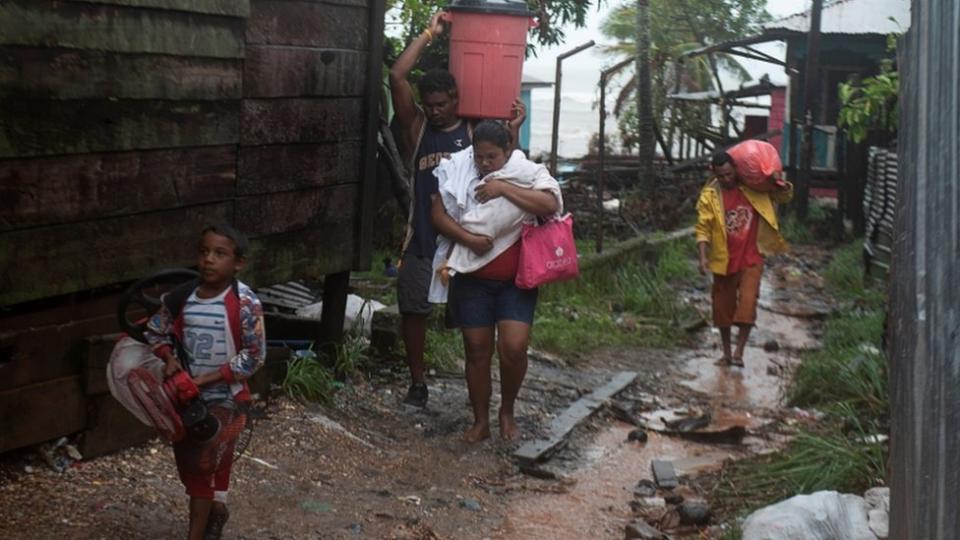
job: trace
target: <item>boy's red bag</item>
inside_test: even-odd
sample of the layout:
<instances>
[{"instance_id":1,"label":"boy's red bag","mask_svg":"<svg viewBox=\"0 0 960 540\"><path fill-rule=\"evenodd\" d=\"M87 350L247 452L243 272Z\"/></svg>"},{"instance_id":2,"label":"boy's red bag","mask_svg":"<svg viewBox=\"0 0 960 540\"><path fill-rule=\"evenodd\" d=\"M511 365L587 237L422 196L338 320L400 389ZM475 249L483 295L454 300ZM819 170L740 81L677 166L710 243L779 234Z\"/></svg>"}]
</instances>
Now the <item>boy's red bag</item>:
<instances>
[{"instance_id":1,"label":"boy's red bag","mask_svg":"<svg viewBox=\"0 0 960 540\"><path fill-rule=\"evenodd\" d=\"M572 215L568 213L562 217L552 218L540 225L524 223L521 235L521 248L518 269L515 281L516 286L523 289L532 289L545 284L573 279L579 275L578 257L574 240Z\"/></svg>"},{"instance_id":2,"label":"boy's red bag","mask_svg":"<svg viewBox=\"0 0 960 540\"><path fill-rule=\"evenodd\" d=\"M769 179L774 176L778 178L783 169L779 154L774 146L764 141L756 140L746 140L726 150L733 160L739 177L744 184L757 191L773 191L777 185Z\"/></svg>"}]
</instances>

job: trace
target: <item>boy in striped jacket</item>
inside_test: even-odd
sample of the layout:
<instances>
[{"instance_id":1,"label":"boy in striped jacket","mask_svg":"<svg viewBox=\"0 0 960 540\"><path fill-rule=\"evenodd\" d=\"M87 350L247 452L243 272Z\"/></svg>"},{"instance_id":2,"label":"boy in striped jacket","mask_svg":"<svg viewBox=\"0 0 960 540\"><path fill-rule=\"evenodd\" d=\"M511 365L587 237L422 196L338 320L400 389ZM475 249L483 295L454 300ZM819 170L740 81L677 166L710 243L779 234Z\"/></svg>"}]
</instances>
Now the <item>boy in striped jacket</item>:
<instances>
[{"instance_id":1,"label":"boy in striped jacket","mask_svg":"<svg viewBox=\"0 0 960 540\"><path fill-rule=\"evenodd\" d=\"M245 425L250 393L245 381L262 365L265 355L265 339L262 306L259 300L248 286L236 280L236 275L246 264L247 238L228 225L207 226L202 232L197 261L200 279L177 288L163 296L161 309L149 319L145 336L155 355L163 360L165 377L186 369L200 390L200 397L220 423L220 431L212 440L200 442L187 438L173 445L178 472L190 498L189 540L219 539L228 516L226 501L235 442Z\"/></svg>"}]
</instances>

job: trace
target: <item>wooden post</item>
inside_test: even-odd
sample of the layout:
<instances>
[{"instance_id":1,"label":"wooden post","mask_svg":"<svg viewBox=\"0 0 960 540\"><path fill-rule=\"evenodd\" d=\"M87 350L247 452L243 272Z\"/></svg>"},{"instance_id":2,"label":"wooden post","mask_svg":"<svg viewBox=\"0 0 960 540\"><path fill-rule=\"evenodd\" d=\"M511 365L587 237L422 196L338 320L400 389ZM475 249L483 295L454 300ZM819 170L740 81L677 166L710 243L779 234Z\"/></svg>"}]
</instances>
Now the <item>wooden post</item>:
<instances>
[{"instance_id":1,"label":"wooden post","mask_svg":"<svg viewBox=\"0 0 960 540\"><path fill-rule=\"evenodd\" d=\"M899 45L900 92L897 196L890 298L891 308L888 326L891 434L888 482L891 491L889 538L895 540L918 539L952 539L960 536L960 515L955 508L960 496L960 437L956 426L960 425L960 370L960 316L957 309L960 304L960 265L956 264L960 245L960 215L956 206L960 198L960 165L956 159L960 148L960 84L960 0L913 0L911 10L911 27Z\"/></svg>"},{"instance_id":2,"label":"wooden post","mask_svg":"<svg viewBox=\"0 0 960 540\"><path fill-rule=\"evenodd\" d=\"M383 46L383 39L385 0L372 0L370 4L369 19L369 45L367 61L367 82L364 103L364 135L360 203L360 207L355 225L357 233L353 264L353 269L364 270L371 268L372 258L373 228L375 216L377 153L377 135L380 123L380 98L381 94L383 61L380 52Z\"/></svg>"},{"instance_id":3,"label":"wooden post","mask_svg":"<svg viewBox=\"0 0 960 540\"><path fill-rule=\"evenodd\" d=\"M561 95L562 69L562 61L567 58L591 47L595 44L594 39L571 50L561 54L556 59L556 69L554 85L555 89L552 132L550 163L550 172L555 178L557 174L557 161L559 130L559 119Z\"/></svg>"},{"instance_id":4,"label":"wooden post","mask_svg":"<svg viewBox=\"0 0 960 540\"><path fill-rule=\"evenodd\" d=\"M605 99L607 82L609 77L633 62L631 57L607 69L601 71L600 82L600 110L599 133L600 144L599 153L599 171L597 201L597 209L598 213L596 237L596 253L601 253L603 249L605 212L603 205L603 196L605 189L606 181L605 158L605 146L604 142L606 117Z\"/></svg>"},{"instance_id":5,"label":"wooden post","mask_svg":"<svg viewBox=\"0 0 960 540\"><path fill-rule=\"evenodd\" d=\"M326 275L324 280L322 313L319 333L315 341L315 350L333 353L334 345L343 339L343 330L349 285L350 271Z\"/></svg>"},{"instance_id":6,"label":"wooden post","mask_svg":"<svg viewBox=\"0 0 960 540\"><path fill-rule=\"evenodd\" d=\"M807 51L806 66L804 76L804 107L803 116L804 120L803 133L802 152L799 171L796 184L796 212L799 219L804 222L807 217L809 205L809 194L814 146L813 141L813 129L818 103L820 39L820 28L822 5L822 0L813 0L811 15L811 23L807 39Z\"/></svg>"}]
</instances>

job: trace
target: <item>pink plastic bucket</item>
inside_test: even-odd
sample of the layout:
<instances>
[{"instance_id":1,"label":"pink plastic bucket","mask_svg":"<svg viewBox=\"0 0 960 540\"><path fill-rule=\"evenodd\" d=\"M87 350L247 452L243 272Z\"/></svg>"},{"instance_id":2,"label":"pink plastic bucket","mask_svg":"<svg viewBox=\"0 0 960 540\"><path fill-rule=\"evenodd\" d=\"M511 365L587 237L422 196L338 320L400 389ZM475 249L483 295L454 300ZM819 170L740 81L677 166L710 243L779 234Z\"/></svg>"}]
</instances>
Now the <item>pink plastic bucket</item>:
<instances>
[{"instance_id":1,"label":"pink plastic bucket","mask_svg":"<svg viewBox=\"0 0 960 540\"><path fill-rule=\"evenodd\" d=\"M460 117L503 119L512 118L512 104L520 95L523 63L525 54L527 30L535 25L528 12L517 10L513 13L495 7L505 4L489 3L474 7L451 6L444 17L450 24L450 45L449 70L457 81L459 93L458 113Z\"/></svg>"}]
</instances>

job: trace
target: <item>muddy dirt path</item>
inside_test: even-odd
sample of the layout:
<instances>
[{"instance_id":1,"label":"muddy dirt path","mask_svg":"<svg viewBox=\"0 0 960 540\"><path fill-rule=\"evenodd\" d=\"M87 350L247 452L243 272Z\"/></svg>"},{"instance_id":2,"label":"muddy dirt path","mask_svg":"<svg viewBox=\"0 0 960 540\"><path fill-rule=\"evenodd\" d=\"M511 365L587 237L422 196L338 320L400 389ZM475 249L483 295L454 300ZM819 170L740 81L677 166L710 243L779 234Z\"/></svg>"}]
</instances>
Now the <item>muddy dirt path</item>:
<instances>
[{"instance_id":1,"label":"muddy dirt path","mask_svg":"<svg viewBox=\"0 0 960 540\"><path fill-rule=\"evenodd\" d=\"M700 331L689 348L663 354L663 365L679 366L679 375L673 380L681 387L652 398L639 409L666 409L677 408L712 413L711 428L719 430L735 426L745 427L748 435L738 444L697 443L679 437L648 431L649 440L644 444L626 440L636 425L614 419L599 427L593 436L583 442L566 459L574 464L565 470L569 488L563 493L516 496L509 502L504 533L495 537L505 539L622 539L625 525L635 516L629 503L635 499L634 488L640 480L652 480L651 460L664 460L672 462L679 477L693 477L718 468L726 461L772 451L782 446L787 438L778 436L773 428L776 420L792 414L782 406L786 377L803 351L817 346L816 323L809 315L822 314L823 304L780 294L798 274L796 266L783 263L766 274L756 329L745 352L743 369L714 365L720 356L719 335L709 327ZM705 294L695 294L690 298L706 314L710 305Z\"/></svg>"},{"instance_id":2,"label":"muddy dirt path","mask_svg":"<svg viewBox=\"0 0 960 540\"><path fill-rule=\"evenodd\" d=\"M459 375L436 374L431 383L430 405L423 411L399 405L406 385L402 366L388 366L368 380L358 380L339 393L333 407L306 407L281 398L270 401L256 427L251 447L235 467L230 496L231 517L224 539L591 539L622 538L625 524L632 518L632 491L638 480L649 478L651 459L671 459L681 475L715 467L723 461L776 448L783 440L765 425L784 414L779 401L783 373L796 361L798 350L815 345L814 322L793 315L819 310L813 296L787 304L782 288L809 282L812 275L802 257L785 260L768 270L758 330L751 339L743 370L715 367L717 337L707 328L692 338L690 347L673 350L609 349L574 362L541 354L533 357L518 405L518 416L527 440L543 435L550 420L575 401L623 370L638 372L637 381L614 398L614 402L641 412L670 407L712 412L714 424L747 426L748 436L738 445L699 444L651 431L646 445L625 441L633 426L617 420L608 407L574 430L565 447L539 468L554 479L535 478L520 472L512 454L518 445L492 440L470 447L458 439L470 421L465 385ZM102 458L78 462L62 474L52 471L30 450L0 456L0 538L48 539L181 538L185 529L186 501L173 466L171 449L158 441ZM706 305L705 287L682 292L703 309ZM777 340L780 351L765 352L762 345Z\"/></svg>"}]
</instances>

